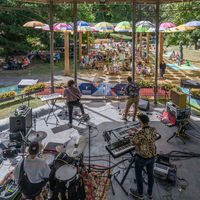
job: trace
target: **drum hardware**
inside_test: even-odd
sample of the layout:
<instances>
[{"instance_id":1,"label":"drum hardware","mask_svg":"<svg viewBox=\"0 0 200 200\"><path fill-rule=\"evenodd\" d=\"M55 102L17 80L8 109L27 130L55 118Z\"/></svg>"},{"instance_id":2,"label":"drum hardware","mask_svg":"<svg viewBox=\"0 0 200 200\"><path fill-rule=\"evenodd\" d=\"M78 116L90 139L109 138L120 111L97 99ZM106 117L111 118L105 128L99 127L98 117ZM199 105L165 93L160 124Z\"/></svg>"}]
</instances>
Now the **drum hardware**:
<instances>
[{"instance_id":1,"label":"drum hardware","mask_svg":"<svg viewBox=\"0 0 200 200\"><path fill-rule=\"evenodd\" d=\"M39 131L35 132L37 131L32 131L27 138L30 142L40 142L47 137L47 133L43 131Z\"/></svg>"},{"instance_id":2,"label":"drum hardware","mask_svg":"<svg viewBox=\"0 0 200 200\"><path fill-rule=\"evenodd\" d=\"M69 157L74 158L75 158L82 154L87 144L86 140L84 136L78 135L80 136L74 137L72 138L63 145L60 145L56 147L56 149L57 151L62 153L65 152Z\"/></svg>"}]
</instances>

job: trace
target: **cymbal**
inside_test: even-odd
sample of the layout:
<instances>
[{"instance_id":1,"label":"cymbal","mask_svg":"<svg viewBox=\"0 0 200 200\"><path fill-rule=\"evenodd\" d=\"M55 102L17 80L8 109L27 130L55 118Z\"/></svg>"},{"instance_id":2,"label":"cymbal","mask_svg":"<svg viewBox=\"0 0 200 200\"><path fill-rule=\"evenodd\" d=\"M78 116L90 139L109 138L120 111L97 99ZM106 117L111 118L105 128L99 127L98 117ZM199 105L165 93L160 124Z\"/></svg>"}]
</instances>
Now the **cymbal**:
<instances>
[{"instance_id":1,"label":"cymbal","mask_svg":"<svg viewBox=\"0 0 200 200\"><path fill-rule=\"evenodd\" d=\"M32 132L31 132L28 137L27 139L31 142L40 142L47 137L47 133L43 131L39 131L35 132L36 131Z\"/></svg>"},{"instance_id":2,"label":"cymbal","mask_svg":"<svg viewBox=\"0 0 200 200\"><path fill-rule=\"evenodd\" d=\"M86 139L84 136L78 135L80 136L74 137L66 143L64 145L60 145L56 147L56 150L59 152L65 152L68 156L73 158L78 156L82 153L83 153L84 150L87 144Z\"/></svg>"}]
</instances>

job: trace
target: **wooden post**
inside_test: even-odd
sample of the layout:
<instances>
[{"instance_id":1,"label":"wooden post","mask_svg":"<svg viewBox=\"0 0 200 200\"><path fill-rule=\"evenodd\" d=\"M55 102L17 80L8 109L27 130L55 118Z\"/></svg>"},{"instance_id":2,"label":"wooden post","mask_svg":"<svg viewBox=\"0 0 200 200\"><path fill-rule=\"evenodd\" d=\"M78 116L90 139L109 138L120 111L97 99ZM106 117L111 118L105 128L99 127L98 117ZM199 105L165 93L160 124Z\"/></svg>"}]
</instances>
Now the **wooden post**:
<instances>
[{"instance_id":1,"label":"wooden post","mask_svg":"<svg viewBox=\"0 0 200 200\"><path fill-rule=\"evenodd\" d=\"M138 39L138 33L136 31L135 36L135 45L136 51L137 53L137 49Z\"/></svg>"},{"instance_id":2,"label":"wooden post","mask_svg":"<svg viewBox=\"0 0 200 200\"><path fill-rule=\"evenodd\" d=\"M74 2L74 80L76 86L77 84L77 2Z\"/></svg>"},{"instance_id":3,"label":"wooden post","mask_svg":"<svg viewBox=\"0 0 200 200\"><path fill-rule=\"evenodd\" d=\"M136 42L136 44L135 44L135 40L136 41L138 41L134 39L136 39L137 35L137 32L135 36L136 28L135 29L136 21L136 3L137 2L133 1L132 8L132 80L135 81L135 46L138 43ZM137 46L136 49L137 51Z\"/></svg>"},{"instance_id":4,"label":"wooden post","mask_svg":"<svg viewBox=\"0 0 200 200\"><path fill-rule=\"evenodd\" d=\"M95 46L95 37L94 32L92 32L92 36L93 40L92 47L94 50Z\"/></svg>"},{"instance_id":5,"label":"wooden post","mask_svg":"<svg viewBox=\"0 0 200 200\"><path fill-rule=\"evenodd\" d=\"M89 30L87 33L87 54L89 54L89 48L90 44L89 43Z\"/></svg>"},{"instance_id":6,"label":"wooden post","mask_svg":"<svg viewBox=\"0 0 200 200\"><path fill-rule=\"evenodd\" d=\"M82 32L79 32L79 62L81 62L82 52Z\"/></svg>"},{"instance_id":7,"label":"wooden post","mask_svg":"<svg viewBox=\"0 0 200 200\"><path fill-rule=\"evenodd\" d=\"M150 38L150 34L151 33L147 32L147 40L146 38L147 42L146 51L147 56L146 54L147 58L147 63L149 63L149 44L150 40L149 42Z\"/></svg>"},{"instance_id":8,"label":"wooden post","mask_svg":"<svg viewBox=\"0 0 200 200\"><path fill-rule=\"evenodd\" d=\"M65 75L68 76L70 75L69 68L69 32L65 32Z\"/></svg>"},{"instance_id":9,"label":"wooden post","mask_svg":"<svg viewBox=\"0 0 200 200\"><path fill-rule=\"evenodd\" d=\"M160 46L159 51L159 66L160 64L163 60L163 34L161 31L159 34L159 48Z\"/></svg>"},{"instance_id":10,"label":"wooden post","mask_svg":"<svg viewBox=\"0 0 200 200\"><path fill-rule=\"evenodd\" d=\"M159 0L156 3L156 48L155 63L155 76L154 91L154 104L157 104L157 91L158 85L157 80L158 82L157 78L158 80L158 53L159 37L159 21L160 23L159 14L160 14L159 11L160 11L159 9L160 3L159 5Z\"/></svg>"},{"instance_id":11,"label":"wooden post","mask_svg":"<svg viewBox=\"0 0 200 200\"><path fill-rule=\"evenodd\" d=\"M54 92L54 37L53 22L53 0L50 0L49 13L50 13L49 18L50 35L50 66L51 82L51 94L55 93Z\"/></svg>"},{"instance_id":12,"label":"wooden post","mask_svg":"<svg viewBox=\"0 0 200 200\"><path fill-rule=\"evenodd\" d=\"M142 32L140 32L140 49L139 52L141 58L142 56Z\"/></svg>"}]
</instances>

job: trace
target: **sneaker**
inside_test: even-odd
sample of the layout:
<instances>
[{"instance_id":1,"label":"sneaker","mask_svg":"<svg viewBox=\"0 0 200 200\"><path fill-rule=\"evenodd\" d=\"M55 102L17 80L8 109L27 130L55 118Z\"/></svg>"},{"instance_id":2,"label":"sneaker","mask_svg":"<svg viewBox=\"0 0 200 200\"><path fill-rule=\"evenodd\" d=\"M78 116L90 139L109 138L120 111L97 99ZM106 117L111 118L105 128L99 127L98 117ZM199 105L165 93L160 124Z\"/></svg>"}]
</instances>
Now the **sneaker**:
<instances>
[{"instance_id":1,"label":"sneaker","mask_svg":"<svg viewBox=\"0 0 200 200\"><path fill-rule=\"evenodd\" d=\"M135 198L139 199L140 200L144 200L144 196L143 195L139 195L138 191L135 189L131 188L130 190L130 194Z\"/></svg>"},{"instance_id":2,"label":"sneaker","mask_svg":"<svg viewBox=\"0 0 200 200\"><path fill-rule=\"evenodd\" d=\"M68 123L68 127L71 128L72 128L72 123Z\"/></svg>"},{"instance_id":3,"label":"sneaker","mask_svg":"<svg viewBox=\"0 0 200 200\"><path fill-rule=\"evenodd\" d=\"M53 191L49 189L48 194L48 199L52 199L53 195Z\"/></svg>"},{"instance_id":4,"label":"sneaker","mask_svg":"<svg viewBox=\"0 0 200 200\"><path fill-rule=\"evenodd\" d=\"M147 198L150 200L152 200L153 199L152 195L149 195L148 193Z\"/></svg>"}]
</instances>

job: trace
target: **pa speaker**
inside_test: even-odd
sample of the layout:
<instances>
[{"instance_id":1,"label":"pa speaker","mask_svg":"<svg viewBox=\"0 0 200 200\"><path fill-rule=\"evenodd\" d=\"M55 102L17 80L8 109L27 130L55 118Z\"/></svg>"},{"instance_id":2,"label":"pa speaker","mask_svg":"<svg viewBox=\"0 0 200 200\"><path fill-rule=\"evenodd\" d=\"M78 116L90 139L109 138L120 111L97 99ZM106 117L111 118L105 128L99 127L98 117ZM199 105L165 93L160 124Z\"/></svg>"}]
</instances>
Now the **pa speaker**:
<instances>
[{"instance_id":1,"label":"pa speaker","mask_svg":"<svg viewBox=\"0 0 200 200\"><path fill-rule=\"evenodd\" d=\"M150 104L148 100L140 99L139 100L138 108L143 111L148 111L150 106Z\"/></svg>"}]
</instances>

